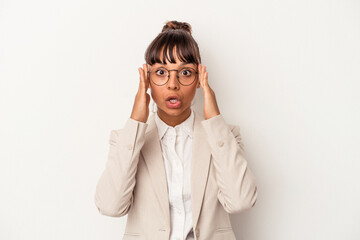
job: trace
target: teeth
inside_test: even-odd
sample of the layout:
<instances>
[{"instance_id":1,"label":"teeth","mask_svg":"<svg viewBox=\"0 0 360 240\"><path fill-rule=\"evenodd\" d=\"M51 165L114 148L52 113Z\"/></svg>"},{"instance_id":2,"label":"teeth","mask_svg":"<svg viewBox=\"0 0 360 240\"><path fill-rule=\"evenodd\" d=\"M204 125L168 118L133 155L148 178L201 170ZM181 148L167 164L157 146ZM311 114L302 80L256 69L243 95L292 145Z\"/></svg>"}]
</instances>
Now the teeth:
<instances>
[{"instance_id":1,"label":"teeth","mask_svg":"<svg viewBox=\"0 0 360 240\"><path fill-rule=\"evenodd\" d=\"M175 99L170 99L171 104L172 103L175 103L179 100Z\"/></svg>"}]
</instances>

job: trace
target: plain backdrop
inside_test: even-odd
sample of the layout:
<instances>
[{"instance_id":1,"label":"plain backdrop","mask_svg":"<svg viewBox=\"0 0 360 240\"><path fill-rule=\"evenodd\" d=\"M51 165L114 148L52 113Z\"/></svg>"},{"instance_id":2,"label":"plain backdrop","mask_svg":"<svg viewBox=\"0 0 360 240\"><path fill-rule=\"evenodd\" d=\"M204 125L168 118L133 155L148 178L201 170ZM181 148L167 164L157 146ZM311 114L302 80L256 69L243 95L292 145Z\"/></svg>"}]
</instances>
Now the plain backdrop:
<instances>
[{"instance_id":1,"label":"plain backdrop","mask_svg":"<svg viewBox=\"0 0 360 240\"><path fill-rule=\"evenodd\" d=\"M199 45L203 62L209 73L209 83L215 92L220 110L228 123L240 126L249 165L257 177L259 195L255 207L242 213L230 216L238 240L360 240L360 152L360 95L360 1L332 0L177 1L53 0L0 0L0 161L0 239L68 240L83 239L92 240L121 239L127 218L113 218L100 215L94 204L95 186L105 166L108 154L110 130L122 128L129 117L139 82L138 68L143 65L145 49L161 30L167 19L189 22L193 28L193 35ZM194 109L202 114L203 94L201 88L197 93Z\"/></svg>"}]
</instances>

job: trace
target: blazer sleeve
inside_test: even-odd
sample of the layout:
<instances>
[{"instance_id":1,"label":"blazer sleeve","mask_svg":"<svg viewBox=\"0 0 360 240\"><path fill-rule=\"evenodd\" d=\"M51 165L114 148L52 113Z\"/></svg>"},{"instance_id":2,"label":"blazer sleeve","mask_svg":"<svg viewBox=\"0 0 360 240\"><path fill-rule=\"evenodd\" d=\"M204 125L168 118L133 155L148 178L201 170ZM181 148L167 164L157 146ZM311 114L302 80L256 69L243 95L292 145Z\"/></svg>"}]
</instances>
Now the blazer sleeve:
<instances>
[{"instance_id":1,"label":"blazer sleeve","mask_svg":"<svg viewBox=\"0 0 360 240\"><path fill-rule=\"evenodd\" d=\"M126 123L124 129L112 130L110 134L108 157L105 168L97 183L94 200L99 212L105 216L120 217L126 215L130 209L133 202L133 192L136 182L135 177L141 149L143 147L145 140L145 132L148 124L129 118Z\"/></svg>"},{"instance_id":2,"label":"blazer sleeve","mask_svg":"<svg viewBox=\"0 0 360 240\"><path fill-rule=\"evenodd\" d=\"M245 156L244 146L241 138L239 126L228 126L221 114L206 120L202 120L202 124L207 135L207 139L210 146L213 157L213 162L215 169L215 174L219 189L217 198L228 213L237 213L254 206L257 199L257 191L256 178L248 166Z\"/></svg>"}]
</instances>

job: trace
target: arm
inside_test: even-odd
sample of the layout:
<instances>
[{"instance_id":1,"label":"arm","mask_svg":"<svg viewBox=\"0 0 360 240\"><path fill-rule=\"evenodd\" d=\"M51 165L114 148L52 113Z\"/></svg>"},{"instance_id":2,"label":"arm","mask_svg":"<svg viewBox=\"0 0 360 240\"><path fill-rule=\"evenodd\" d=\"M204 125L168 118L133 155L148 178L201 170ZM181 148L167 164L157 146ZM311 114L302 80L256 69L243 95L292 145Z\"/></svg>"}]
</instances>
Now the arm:
<instances>
[{"instance_id":1,"label":"arm","mask_svg":"<svg viewBox=\"0 0 360 240\"><path fill-rule=\"evenodd\" d=\"M218 195L218 199L228 213L237 213L249 208L253 207L257 199L257 193L256 178L248 166L244 152L243 144L241 138L239 126L229 127L221 114L216 116L201 122L207 134L208 142L211 148L213 159L213 163L216 170L216 177L219 188Z\"/></svg>"},{"instance_id":2,"label":"arm","mask_svg":"<svg viewBox=\"0 0 360 240\"><path fill-rule=\"evenodd\" d=\"M133 202L133 192L136 182L135 176L137 171L137 167L139 159L140 151L145 141L145 132L147 127L147 123L140 122L130 118L126 122L124 129L114 130L111 131L109 142L110 146L106 166L97 184L95 196L94 200L99 212L105 216L120 217L126 215L130 209Z\"/></svg>"},{"instance_id":3,"label":"arm","mask_svg":"<svg viewBox=\"0 0 360 240\"><path fill-rule=\"evenodd\" d=\"M105 168L96 186L96 192L94 197L95 203L100 213L107 216L120 217L126 215L129 211L133 203L134 198L133 193L136 182L136 173L141 149L145 142L145 133L148 125L146 122L149 115L149 108L150 96L147 92L149 85L149 80L147 76L148 67L147 64L143 64L144 68L138 68L140 77L139 87L135 99L131 116L127 121L123 129L115 130L111 131L109 142L110 146L107 163Z\"/></svg>"}]
</instances>

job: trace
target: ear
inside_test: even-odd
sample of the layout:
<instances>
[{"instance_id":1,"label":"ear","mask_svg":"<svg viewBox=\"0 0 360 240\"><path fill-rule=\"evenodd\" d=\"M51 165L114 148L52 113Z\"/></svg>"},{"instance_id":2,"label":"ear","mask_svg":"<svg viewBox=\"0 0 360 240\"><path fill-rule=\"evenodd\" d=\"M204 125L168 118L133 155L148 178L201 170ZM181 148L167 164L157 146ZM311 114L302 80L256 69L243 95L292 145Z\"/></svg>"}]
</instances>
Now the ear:
<instances>
[{"instance_id":1,"label":"ear","mask_svg":"<svg viewBox=\"0 0 360 240\"><path fill-rule=\"evenodd\" d=\"M200 81L198 81L196 88L200 88L201 84L200 86Z\"/></svg>"}]
</instances>

